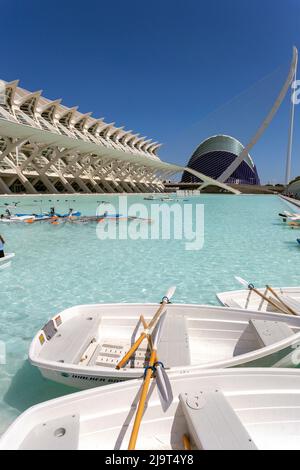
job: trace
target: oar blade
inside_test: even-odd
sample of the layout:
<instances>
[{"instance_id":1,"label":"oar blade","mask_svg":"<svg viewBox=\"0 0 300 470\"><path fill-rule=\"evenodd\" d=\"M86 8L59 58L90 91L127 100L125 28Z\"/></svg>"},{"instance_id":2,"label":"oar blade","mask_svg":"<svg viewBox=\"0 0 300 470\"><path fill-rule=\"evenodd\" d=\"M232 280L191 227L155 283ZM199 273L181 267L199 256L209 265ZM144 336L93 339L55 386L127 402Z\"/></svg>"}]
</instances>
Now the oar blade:
<instances>
[{"instance_id":1,"label":"oar blade","mask_svg":"<svg viewBox=\"0 0 300 470\"><path fill-rule=\"evenodd\" d=\"M235 275L235 279L242 285L248 288L250 283L243 279L243 278L236 276Z\"/></svg>"},{"instance_id":2,"label":"oar blade","mask_svg":"<svg viewBox=\"0 0 300 470\"><path fill-rule=\"evenodd\" d=\"M168 299L169 302L171 299L174 295L176 290L176 286L173 286L169 288L164 297L164 299Z\"/></svg>"},{"instance_id":3,"label":"oar blade","mask_svg":"<svg viewBox=\"0 0 300 470\"><path fill-rule=\"evenodd\" d=\"M163 410L165 411L169 408L173 401L173 393L171 384L168 375L165 370L161 365L157 365L156 374L156 382L160 399Z\"/></svg>"}]
</instances>

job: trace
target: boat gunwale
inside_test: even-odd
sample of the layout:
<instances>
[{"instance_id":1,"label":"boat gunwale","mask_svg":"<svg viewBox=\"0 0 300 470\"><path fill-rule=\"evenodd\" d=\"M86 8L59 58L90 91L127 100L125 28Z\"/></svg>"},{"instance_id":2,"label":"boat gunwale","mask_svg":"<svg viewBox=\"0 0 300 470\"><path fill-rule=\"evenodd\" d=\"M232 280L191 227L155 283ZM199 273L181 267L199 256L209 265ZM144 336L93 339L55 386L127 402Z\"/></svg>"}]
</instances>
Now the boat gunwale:
<instances>
[{"instance_id":1,"label":"boat gunwale","mask_svg":"<svg viewBox=\"0 0 300 470\"><path fill-rule=\"evenodd\" d=\"M80 364L64 363L38 358L34 352L36 344L40 348L39 336L44 332L40 330L35 336L30 346L29 355L29 360L31 364L41 369L53 371L60 373L69 373L77 375L81 375L109 377L124 379L130 379L140 377L144 369L125 368L120 370L112 368L97 366L98 367L82 366ZM183 371L189 371L212 368L213 369L220 368L237 367L272 355L294 345L300 342L300 331L293 335L280 341L244 354L224 360L210 362L203 364L171 367L168 371L176 372ZM268 318L276 320L282 320L284 323L291 324L285 321L287 318L291 322L298 322L299 326L291 325L291 328L300 328L300 317L278 313L266 313L244 309L231 308L227 308L220 306L210 306L194 304L179 304L171 303L170 307L194 308L195 310L201 308L210 311L224 311L238 314L244 314L250 318L244 323L248 323L251 318L264 319ZM109 303L107 304L89 304L77 305L69 308L52 317L52 320L72 310L83 308L99 307L104 308L108 307L141 306L157 307L157 304L149 303Z\"/></svg>"}]
</instances>

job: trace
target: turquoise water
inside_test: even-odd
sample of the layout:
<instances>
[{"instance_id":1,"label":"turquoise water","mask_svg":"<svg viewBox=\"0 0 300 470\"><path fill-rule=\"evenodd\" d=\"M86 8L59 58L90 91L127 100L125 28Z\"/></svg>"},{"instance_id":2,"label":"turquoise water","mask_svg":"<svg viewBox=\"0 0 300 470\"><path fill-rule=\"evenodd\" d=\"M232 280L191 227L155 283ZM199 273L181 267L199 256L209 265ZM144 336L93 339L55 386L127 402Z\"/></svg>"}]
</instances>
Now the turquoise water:
<instances>
[{"instance_id":1,"label":"turquoise water","mask_svg":"<svg viewBox=\"0 0 300 470\"><path fill-rule=\"evenodd\" d=\"M120 241L114 240L101 241L97 238L95 225L75 225L53 226L48 223L22 226L1 226L0 230L7 242L6 248L8 252L15 252L16 256L11 267L0 272L1 311L0 316L0 340L6 342L7 354L7 365L0 365L0 434L16 416L33 404L68 393L73 390L43 380L37 370L29 365L26 359L30 342L34 334L48 319L61 310L76 304L104 302L158 302L170 285L177 285L174 302L183 302L217 304L215 293L239 288L233 276L238 275L258 285L299 285L300 253L296 240L300 233L285 226L276 215L288 207L277 196L256 196L204 195L193 200L193 204L202 203L205 208L205 244L201 251L185 251L185 241L131 240ZM114 197L99 196L83 196L61 197L55 204L58 211L66 212L70 206L87 214L95 214L98 200L116 201ZM20 211L39 211L39 204L33 203L34 198L21 198L13 197L6 199L0 197L0 204L21 200ZM42 209L46 210L53 204L49 202L50 196L44 196ZM142 197L129 196L130 203L142 202Z\"/></svg>"}]
</instances>

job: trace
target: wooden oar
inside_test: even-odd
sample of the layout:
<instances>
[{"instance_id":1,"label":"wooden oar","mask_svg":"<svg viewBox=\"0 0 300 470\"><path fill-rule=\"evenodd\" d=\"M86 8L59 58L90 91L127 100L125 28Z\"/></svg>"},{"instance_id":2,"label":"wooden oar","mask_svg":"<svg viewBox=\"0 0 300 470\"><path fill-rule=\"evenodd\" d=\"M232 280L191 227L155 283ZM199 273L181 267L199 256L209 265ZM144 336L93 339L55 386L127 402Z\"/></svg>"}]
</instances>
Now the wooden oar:
<instances>
[{"instance_id":1,"label":"wooden oar","mask_svg":"<svg viewBox=\"0 0 300 470\"><path fill-rule=\"evenodd\" d=\"M160 306L150 322L147 328L142 332L140 336L130 349L128 352L118 364L115 369L121 369L130 359L140 345L149 334L149 332L155 325L166 308L166 306L170 301L176 291L176 287L171 287L163 298Z\"/></svg>"},{"instance_id":2,"label":"wooden oar","mask_svg":"<svg viewBox=\"0 0 300 470\"><path fill-rule=\"evenodd\" d=\"M173 402L173 394L171 384L168 376L164 368L164 366L161 362L157 362L157 354L156 357L156 363L154 364L156 371L156 383L158 390L162 406L165 412ZM150 350L151 352L153 349L153 339L151 334L147 334L147 338ZM140 320L142 323L144 328L148 330L148 326L143 315L141 315Z\"/></svg>"},{"instance_id":3,"label":"wooden oar","mask_svg":"<svg viewBox=\"0 0 300 470\"><path fill-rule=\"evenodd\" d=\"M191 443L189 438L185 433L183 436L183 442L184 450L188 450L188 451L192 450Z\"/></svg>"},{"instance_id":4,"label":"wooden oar","mask_svg":"<svg viewBox=\"0 0 300 470\"><path fill-rule=\"evenodd\" d=\"M296 312L285 303L278 295L274 290L273 288L268 285L266 287L272 294L284 307L285 308L293 315L298 316Z\"/></svg>"},{"instance_id":5,"label":"wooden oar","mask_svg":"<svg viewBox=\"0 0 300 470\"><path fill-rule=\"evenodd\" d=\"M254 292L259 296L266 301L271 305L278 311L278 305L269 298L267 297L255 288L253 284L249 283L243 279L239 277L235 276L235 279L241 284L246 287L250 290ZM282 306L282 312L286 314L290 315L290 312L286 310L285 309L283 305Z\"/></svg>"},{"instance_id":6,"label":"wooden oar","mask_svg":"<svg viewBox=\"0 0 300 470\"><path fill-rule=\"evenodd\" d=\"M133 427L129 443L128 450L134 450L136 446L137 439L141 423L145 408L146 401L151 379L153 372L153 367L157 359L157 350L161 335L163 323L165 318L166 313L161 316L157 324L156 329L155 336L153 340L153 347L148 367L145 374L144 382L142 387L140 399L137 410Z\"/></svg>"},{"instance_id":7,"label":"wooden oar","mask_svg":"<svg viewBox=\"0 0 300 470\"><path fill-rule=\"evenodd\" d=\"M147 337L148 342L150 350L151 352L153 348L153 344L151 334L148 334ZM142 323L145 330L149 329L148 328L148 324L147 324L143 315L141 315L140 318L141 323Z\"/></svg>"}]
</instances>

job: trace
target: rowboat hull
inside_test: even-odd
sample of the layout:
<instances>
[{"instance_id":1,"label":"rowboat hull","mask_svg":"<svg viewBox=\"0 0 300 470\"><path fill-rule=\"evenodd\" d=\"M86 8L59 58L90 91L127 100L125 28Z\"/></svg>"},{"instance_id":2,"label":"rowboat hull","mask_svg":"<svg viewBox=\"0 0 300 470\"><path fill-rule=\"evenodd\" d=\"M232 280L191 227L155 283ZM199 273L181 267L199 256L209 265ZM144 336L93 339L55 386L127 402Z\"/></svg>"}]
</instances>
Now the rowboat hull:
<instances>
[{"instance_id":1,"label":"rowboat hull","mask_svg":"<svg viewBox=\"0 0 300 470\"><path fill-rule=\"evenodd\" d=\"M169 374L174 399L163 410L155 382L148 398L137 443L137 450L183 450L183 435L188 436L192 449L217 450L300 450L300 376L298 371L282 369L228 369ZM119 450L127 449L133 423L141 385L141 381L132 381L125 383L108 386L73 394L40 404L28 410L17 419L0 439L0 450ZM202 398L201 405L196 411L188 410L191 404L190 397L199 399L199 394ZM196 418L195 427L189 419L189 413Z\"/></svg>"},{"instance_id":2,"label":"rowboat hull","mask_svg":"<svg viewBox=\"0 0 300 470\"><path fill-rule=\"evenodd\" d=\"M110 385L131 380L141 379L144 373L131 374L125 375L115 371L112 374L102 370L96 371L93 374L83 370L77 371L71 371L69 367L58 370L52 370L48 368L39 367L40 372L45 379L73 388L81 390L87 390L91 388ZM272 368L276 367L293 368L297 367L292 358L296 348L292 346L284 349L277 353L268 355L264 357L237 365L224 364L223 368L232 368L237 367L248 368ZM204 370L209 368L212 369L217 369L222 367L222 363L220 363L209 366L200 365L197 367L187 367L177 368L184 374L189 373L194 369ZM173 367L172 373L175 369Z\"/></svg>"},{"instance_id":3,"label":"rowboat hull","mask_svg":"<svg viewBox=\"0 0 300 470\"><path fill-rule=\"evenodd\" d=\"M214 368L253 367L294 367L300 363L295 355L300 337L300 317L276 314L254 312L206 306L173 304L168 306L167 318L169 322L159 347L158 356L163 362L168 372L176 372L188 373L188 371ZM147 342L133 362L129 362L123 369L117 370L116 365L130 347L134 338L138 338L141 331L137 323L142 312L148 322L158 307L154 304L100 304L73 307L55 316L43 329L38 332L31 345L28 357L34 366L38 367L45 378L76 388L83 389L139 378L144 375L144 368L147 364ZM291 336L278 340L262 348L248 323L254 321L259 322L264 321L287 325L291 332Z\"/></svg>"}]
</instances>

